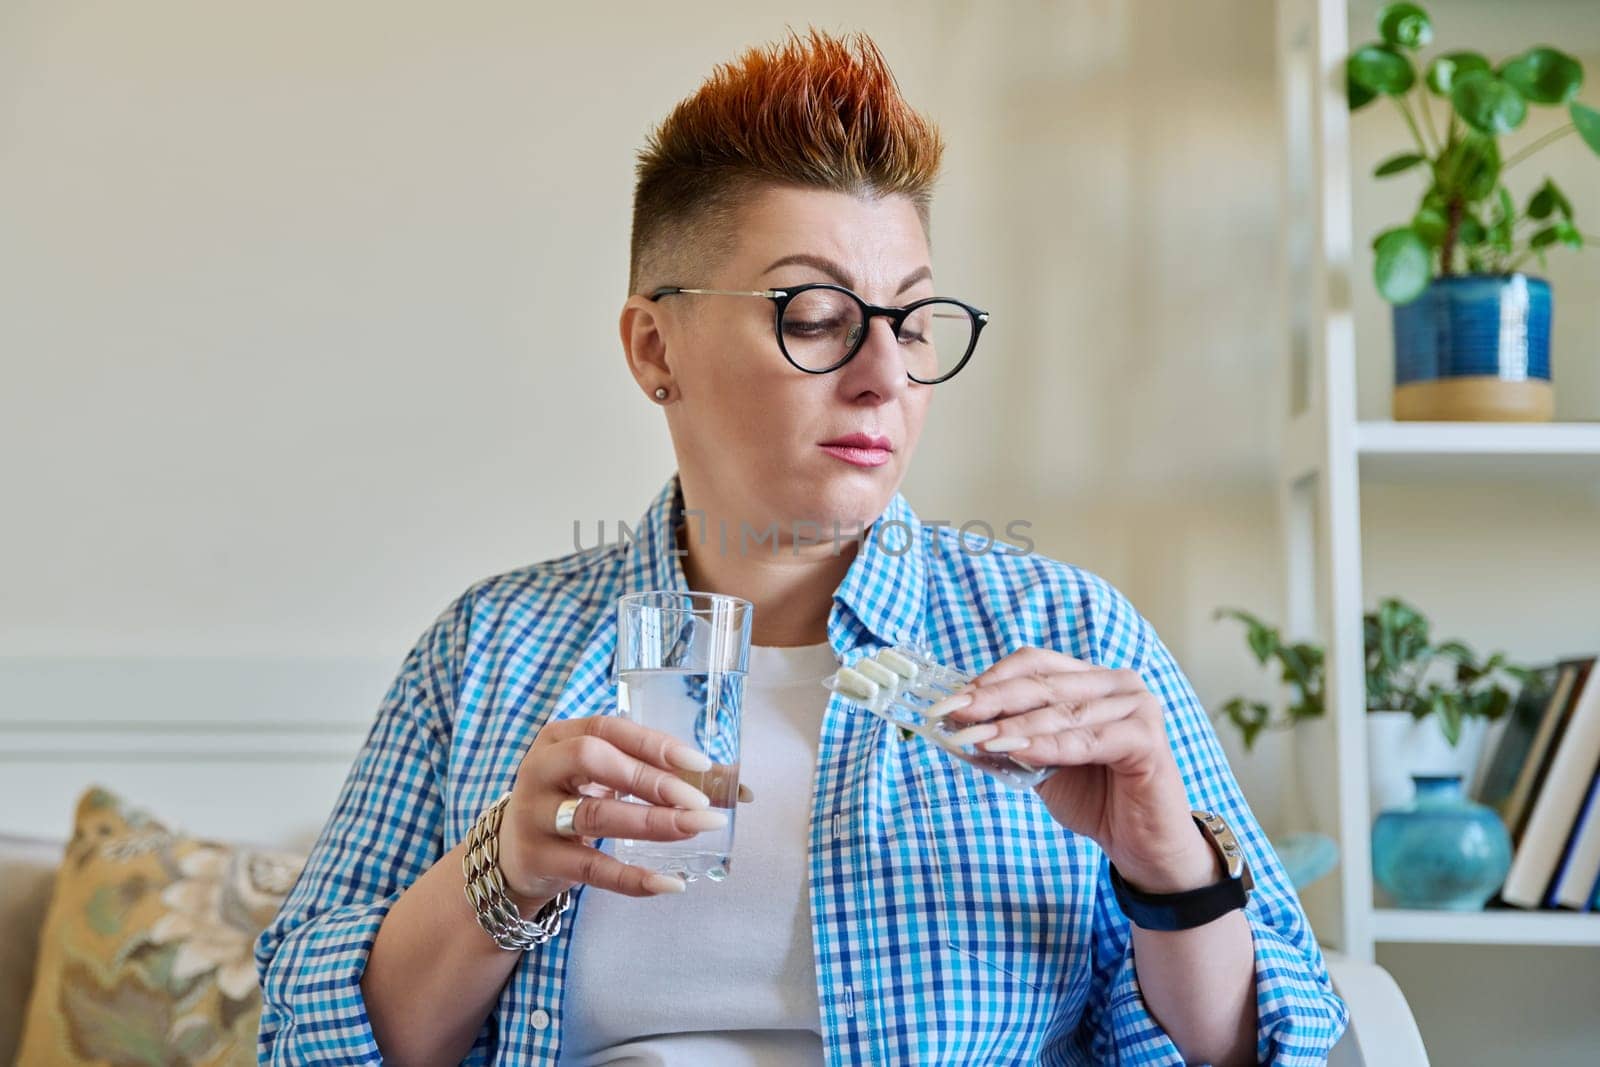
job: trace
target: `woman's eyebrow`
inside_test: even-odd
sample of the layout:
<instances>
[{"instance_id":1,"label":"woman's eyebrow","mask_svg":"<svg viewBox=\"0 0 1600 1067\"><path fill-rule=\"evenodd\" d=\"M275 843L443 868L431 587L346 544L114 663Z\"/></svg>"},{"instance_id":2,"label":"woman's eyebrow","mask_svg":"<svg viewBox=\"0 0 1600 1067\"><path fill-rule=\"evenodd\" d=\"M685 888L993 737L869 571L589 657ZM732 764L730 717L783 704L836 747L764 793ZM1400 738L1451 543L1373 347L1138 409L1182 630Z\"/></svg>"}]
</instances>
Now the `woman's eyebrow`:
<instances>
[{"instance_id":1,"label":"woman's eyebrow","mask_svg":"<svg viewBox=\"0 0 1600 1067\"><path fill-rule=\"evenodd\" d=\"M781 266L792 264L806 265L830 275L834 280L854 290L855 284L843 267L824 257L803 253L798 253L780 258L763 271L763 275L772 271ZM931 269L926 265L918 268L904 279L896 294L902 293L918 281L932 278Z\"/></svg>"}]
</instances>

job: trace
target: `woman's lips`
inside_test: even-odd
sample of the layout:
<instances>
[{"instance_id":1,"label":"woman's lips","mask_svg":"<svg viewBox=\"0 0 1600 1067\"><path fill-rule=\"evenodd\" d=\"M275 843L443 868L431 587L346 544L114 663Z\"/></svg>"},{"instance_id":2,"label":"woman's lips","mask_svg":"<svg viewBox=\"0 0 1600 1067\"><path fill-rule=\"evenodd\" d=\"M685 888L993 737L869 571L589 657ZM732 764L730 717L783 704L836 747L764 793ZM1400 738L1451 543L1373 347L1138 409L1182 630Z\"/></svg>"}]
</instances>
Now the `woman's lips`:
<instances>
[{"instance_id":1,"label":"woman's lips","mask_svg":"<svg viewBox=\"0 0 1600 1067\"><path fill-rule=\"evenodd\" d=\"M838 445L820 445L823 450L844 461L860 467L875 467L883 465L889 461L891 454L887 449L857 447Z\"/></svg>"}]
</instances>

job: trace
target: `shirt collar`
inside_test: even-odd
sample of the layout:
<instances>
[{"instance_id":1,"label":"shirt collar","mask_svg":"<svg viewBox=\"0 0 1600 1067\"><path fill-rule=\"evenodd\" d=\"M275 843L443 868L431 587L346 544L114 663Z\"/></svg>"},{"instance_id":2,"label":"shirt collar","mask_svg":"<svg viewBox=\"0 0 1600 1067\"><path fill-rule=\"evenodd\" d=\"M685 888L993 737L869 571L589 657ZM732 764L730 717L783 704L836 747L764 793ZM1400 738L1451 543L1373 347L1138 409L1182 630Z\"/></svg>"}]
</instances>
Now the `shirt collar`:
<instances>
[{"instance_id":1,"label":"shirt collar","mask_svg":"<svg viewBox=\"0 0 1600 1067\"><path fill-rule=\"evenodd\" d=\"M839 528L839 544L846 547L853 536L861 541L853 561L834 597L835 605L829 616L828 636L835 653L842 656L859 642L851 619L882 645L920 644L928 573L922 525L902 493L896 492L878 518L862 534L850 527ZM675 531L684 514L680 476L674 471L641 519L628 548L622 581L624 593L656 589L688 591ZM708 544L716 544L716 532L687 524L688 537L703 536ZM817 534L819 541L831 541L834 531L826 528Z\"/></svg>"},{"instance_id":2,"label":"shirt collar","mask_svg":"<svg viewBox=\"0 0 1600 1067\"><path fill-rule=\"evenodd\" d=\"M878 518L863 533L844 527L839 532L841 546L854 534L860 542L853 562L836 593L827 623L829 643L840 663L853 663L855 650L867 639L878 647L924 643L923 616L927 582L927 565L921 523L901 493L896 493ZM675 531L684 511L680 479L674 471L629 535L618 534L625 544L618 594L655 590L690 591L683 571ZM610 691L615 683L616 613L614 600L604 606L571 678L558 700L552 720L587 714L597 694ZM833 536L830 529L819 534L819 539ZM700 532L689 526L688 536L699 536Z\"/></svg>"}]
</instances>

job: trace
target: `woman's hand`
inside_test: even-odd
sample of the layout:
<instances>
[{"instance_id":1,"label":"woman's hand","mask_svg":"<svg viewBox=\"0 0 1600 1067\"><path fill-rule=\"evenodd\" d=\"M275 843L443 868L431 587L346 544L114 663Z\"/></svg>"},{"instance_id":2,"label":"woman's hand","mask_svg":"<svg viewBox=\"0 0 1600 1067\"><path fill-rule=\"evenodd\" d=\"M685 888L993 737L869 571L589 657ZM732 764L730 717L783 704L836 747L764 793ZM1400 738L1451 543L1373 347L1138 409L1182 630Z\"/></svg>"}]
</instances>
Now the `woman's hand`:
<instances>
[{"instance_id":1,"label":"woman's hand","mask_svg":"<svg viewBox=\"0 0 1600 1067\"><path fill-rule=\"evenodd\" d=\"M725 826L734 801L729 787L737 775L722 767L712 768L705 755L669 735L621 717L599 715L556 721L541 729L520 764L500 832L499 863L509 891L519 908L549 899L580 882L639 898L683 890L684 881L621 862L593 846L598 837L682 841L697 833ZM561 802L576 796L585 797L575 812L574 827L580 838L557 834L554 817ZM754 799L748 789L740 785L738 800ZM638 797L646 803L618 799L622 794ZM711 795L689 783L705 784Z\"/></svg>"},{"instance_id":2,"label":"woman's hand","mask_svg":"<svg viewBox=\"0 0 1600 1067\"><path fill-rule=\"evenodd\" d=\"M1221 865L1189 814L1190 805L1165 729L1165 709L1135 670L1106 668L1045 648L1024 647L997 661L950 701L969 694L972 702L947 716L951 729L970 723L955 743L977 742L978 750L1005 751L1031 765L1061 768L1034 788L1055 819L1066 828L1095 840L1129 883L1146 892L1167 893L1209 885L1223 876Z\"/></svg>"}]
</instances>

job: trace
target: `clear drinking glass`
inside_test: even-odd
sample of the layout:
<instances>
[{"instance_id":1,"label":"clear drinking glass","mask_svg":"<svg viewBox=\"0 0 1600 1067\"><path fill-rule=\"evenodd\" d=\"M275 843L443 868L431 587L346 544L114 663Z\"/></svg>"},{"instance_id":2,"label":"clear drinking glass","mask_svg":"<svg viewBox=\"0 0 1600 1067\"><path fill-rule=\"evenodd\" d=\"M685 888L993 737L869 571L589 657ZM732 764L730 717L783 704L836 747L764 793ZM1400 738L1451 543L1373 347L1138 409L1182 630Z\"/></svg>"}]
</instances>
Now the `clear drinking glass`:
<instances>
[{"instance_id":1,"label":"clear drinking glass","mask_svg":"<svg viewBox=\"0 0 1600 1067\"><path fill-rule=\"evenodd\" d=\"M724 829L701 832L683 841L614 839L614 855L623 862L694 881L701 876L720 882L729 874L738 791L742 702L750 648L753 604L737 597L701 592L649 591L625 595L618 600L618 647L613 674L620 713L634 721L670 735L705 754L713 764L707 772L672 771L712 798L713 810L723 810L730 819Z\"/></svg>"}]
</instances>

